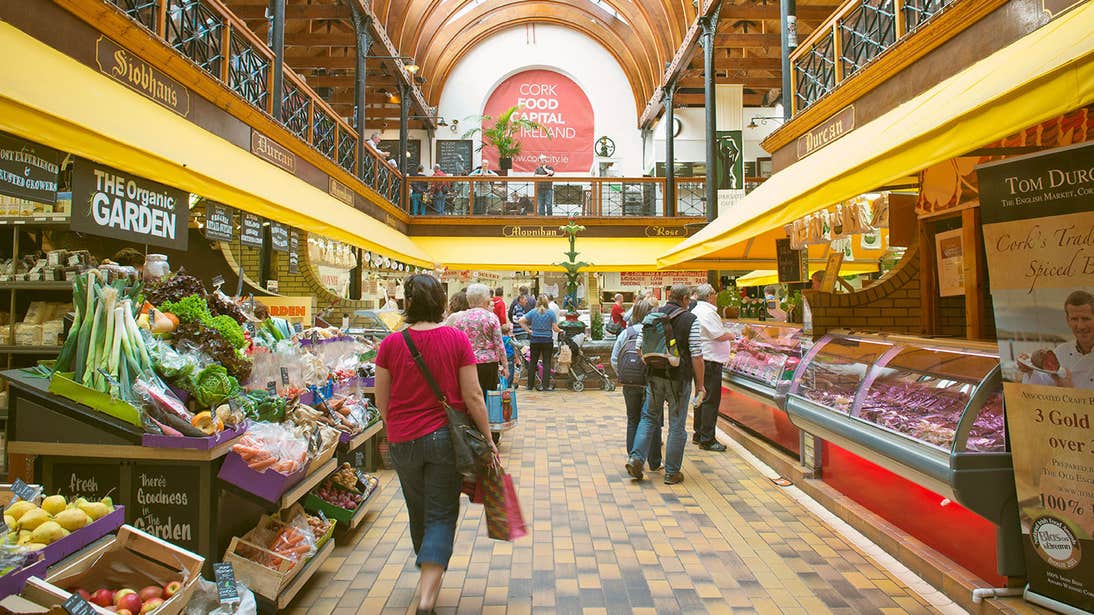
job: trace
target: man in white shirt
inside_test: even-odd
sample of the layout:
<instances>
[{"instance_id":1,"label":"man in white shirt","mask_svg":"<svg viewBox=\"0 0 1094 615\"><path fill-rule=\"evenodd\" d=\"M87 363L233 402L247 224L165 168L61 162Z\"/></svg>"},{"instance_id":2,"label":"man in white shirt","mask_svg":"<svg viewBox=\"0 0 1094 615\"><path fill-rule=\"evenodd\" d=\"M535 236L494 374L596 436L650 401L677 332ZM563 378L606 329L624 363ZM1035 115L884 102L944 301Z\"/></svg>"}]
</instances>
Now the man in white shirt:
<instances>
[{"instance_id":1,"label":"man in white shirt","mask_svg":"<svg viewBox=\"0 0 1094 615\"><path fill-rule=\"evenodd\" d=\"M366 143L381 157L386 159L390 158L390 154L380 149L381 135L379 132L373 132Z\"/></svg>"},{"instance_id":2,"label":"man in white shirt","mask_svg":"<svg viewBox=\"0 0 1094 615\"><path fill-rule=\"evenodd\" d=\"M696 317L699 325L702 353L704 364L704 381L706 385L706 394L699 406L694 409L694 429L693 440L701 449L720 452L725 451L727 447L715 440L715 426L721 399L722 366L729 360L731 334L724 327L716 305L716 290L709 284L701 284L695 290L696 305L690 310Z\"/></svg>"},{"instance_id":3,"label":"man in white shirt","mask_svg":"<svg viewBox=\"0 0 1094 615\"><path fill-rule=\"evenodd\" d=\"M1054 375L1041 372L1033 372L1019 363L1019 368L1026 373L1022 382L1035 384L1085 389L1094 389L1094 334L1094 294L1080 289L1071 293L1067 298L1064 305L1067 324L1075 337L1075 342L1064 342L1052 350L1062 371L1062 375Z\"/></svg>"}]
</instances>

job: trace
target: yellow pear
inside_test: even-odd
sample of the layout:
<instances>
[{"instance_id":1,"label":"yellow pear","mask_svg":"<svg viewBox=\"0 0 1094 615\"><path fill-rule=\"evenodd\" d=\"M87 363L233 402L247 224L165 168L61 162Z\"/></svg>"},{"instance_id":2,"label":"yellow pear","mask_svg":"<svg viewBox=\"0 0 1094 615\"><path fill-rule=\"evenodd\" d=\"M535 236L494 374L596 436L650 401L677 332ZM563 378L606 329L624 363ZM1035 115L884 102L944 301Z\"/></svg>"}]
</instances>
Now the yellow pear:
<instances>
[{"instance_id":1,"label":"yellow pear","mask_svg":"<svg viewBox=\"0 0 1094 615\"><path fill-rule=\"evenodd\" d=\"M9 508L5 510L5 515L8 515L12 517L17 521L27 512L33 509L38 508L33 503L24 500L20 500L12 504Z\"/></svg>"},{"instance_id":2,"label":"yellow pear","mask_svg":"<svg viewBox=\"0 0 1094 615\"><path fill-rule=\"evenodd\" d=\"M94 521L99 519L105 516L111 512L111 508L101 502L86 502L79 508L84 512Z\"/></svg>"},{"instance_id":3,"label":"yellow pear","mask_svg":"<svg viewBox=\"0 0 1094 615\"><path fill-rule=\"evenodd\" d=\"M50 544L62 538L64 530L56 521L46 521L32 531L31 539L32 543Z\"/></svg>"},{"instance_id":4,"label":"yellow pear","mask_svg":"<svg viewBox=\"0 0 1094 615\"><path fill-rule=\"evenodd\" d=\"M19 533L17 543L19 545L25 545L30 542L32 532L28 530L21 530Z\"/></svg>"},{"instance_id":5,"label":"yellow pear","mask_svg":"<svg viewBox=\"0 0 1094 615\"><path fill-rule=\"evenodd\" d=\"M33 531L42 524L50 520L51 516L45 511L39 508L36 508L25 513L19 520L21 528Z\"/></svg>"},{"instance_id":6,"label":"yellow pear","mask_svg":"<svg viewBox=\"0 0 1094 615\"><path fill-rule=\"evenodd\" d=\"M48 545L41 543L35 543L31 542L23 545L27 550L32 551L38 551L43 549Z\"/></svg>"},{"instance_id":7,"label":"yellow pear","mask_svg":"<svg viewBox=\"0 0 1094 615\"><path fill-rule=\"evenodd\" d=\"M10 530L14 530L18 529L17 526L17 522L15 518L11 515L5 513L4 518L5 524Z\"/></svg>"},{"instance_id":8,"label":"yellow pear","mask_svg":"<svg viewBox=\"0 0 1094 615\"><path fill-rule=\"evenodd\" d=\"M68 504L64 496L60 495L51 495L43 500L43 501L40 507L51 515L56 515L65 509Z\"/></svg>"},{"instance_id":9,"label":"yellow pear","mask_svg":"<svg viewBox=\"0 0 1094 615\"><path fill-rule=\"evenodd\" d=\"M66 509L57 514L54 519L61 527L69 531L75 531L87 525L92 521L88 514L81 510L77 509Z\"/></svg>"}]
</instances>

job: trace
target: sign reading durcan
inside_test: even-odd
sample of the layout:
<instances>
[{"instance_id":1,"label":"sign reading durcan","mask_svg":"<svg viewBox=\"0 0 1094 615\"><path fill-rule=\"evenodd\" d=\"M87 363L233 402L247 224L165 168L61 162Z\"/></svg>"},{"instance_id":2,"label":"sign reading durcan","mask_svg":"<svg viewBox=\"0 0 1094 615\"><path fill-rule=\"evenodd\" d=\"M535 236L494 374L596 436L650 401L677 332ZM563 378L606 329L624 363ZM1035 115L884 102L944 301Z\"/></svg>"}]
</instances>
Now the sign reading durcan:
<instances>
[{"instance_id":1,"label":"sign reading durcan","mask_svg":"<svg viewBox=\"0 0 1094 615\"><path fill-rule=\"evenodd\" d=\"M798 138L796 146L798 159L802 159L844 136L855 128L855 110L853 105L846 107L811 130Z\"/></svg>"},{"instance_id":2,"label":"sign reading durcan","mask_svg":"<svg viewBox=\"0 0 1094 615\"><path fill-rule=\"evenodd\" d=\"M188 194L180 190L82 158L76 158L73 166L72 179L73 202L71 227L73 231L128 241L186 251L188 243L187 229L189 210Z\"/></svg>"},{"instance_id":3,"label":"sign reading durcan","mask_svg":"<svg viewBox=\"0 0 1094 615\"><path fill-rule=\"evenodd\" d=\"M260 132L252 130L251 145L251 152L261 158L291 173L295 173L296 165L296 156L290 151Z\"/></svg>"}]
</instances>

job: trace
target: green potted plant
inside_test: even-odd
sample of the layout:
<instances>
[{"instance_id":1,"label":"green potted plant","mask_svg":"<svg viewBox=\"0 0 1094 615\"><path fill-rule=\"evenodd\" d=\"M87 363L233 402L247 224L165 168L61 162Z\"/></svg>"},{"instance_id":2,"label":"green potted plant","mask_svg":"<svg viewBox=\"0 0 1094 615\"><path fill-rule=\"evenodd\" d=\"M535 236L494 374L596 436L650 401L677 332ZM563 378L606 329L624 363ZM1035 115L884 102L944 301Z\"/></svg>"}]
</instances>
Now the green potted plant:
<instances>
[{"instance_id":1,"label":"green potted plant","mask_svg":"<svg viewBox=\"0 0 1094 615\"><path fill-rule=\"evenodd\" d=\"M495 121L493 117L484 115L479 118L480 127L465 132L462 138L469 139L476 133L481 131L482 137L478 150L491 145L497 150L499 171L500 175L507 175L512 166L513 158L520 155L523 143L519 139L520 131L538 129L547 134L546 127L538 122L522 117L518 114L519 106L514 106L501 113Z\"/></svg>"},{"instance_id":2,"label":"green potted plant","mask_svg":"<svg viewBox=\"0 0 1094 615\"><path fill-rule=\"evenodd\" d=\"M603 339L603 330L604 320L602 312L598 309L592 311L591 318L591 336L593 340L599 340Z\"/></svg>"}]
</instances>

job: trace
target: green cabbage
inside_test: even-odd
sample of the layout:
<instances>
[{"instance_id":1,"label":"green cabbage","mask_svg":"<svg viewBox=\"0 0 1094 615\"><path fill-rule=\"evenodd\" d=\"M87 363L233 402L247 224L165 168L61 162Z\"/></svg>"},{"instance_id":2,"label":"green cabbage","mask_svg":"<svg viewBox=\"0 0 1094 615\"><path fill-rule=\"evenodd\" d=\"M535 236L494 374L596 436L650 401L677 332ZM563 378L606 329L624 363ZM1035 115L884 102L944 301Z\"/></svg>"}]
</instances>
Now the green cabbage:
<instances>
[{"instance_id":1,"label":"green cabbage","mask_svg":"<svg viewBox=\"0 0 1094 615\"><path fill-rule=\"evenodd\" d=\"M210 364L194 377L194 395L199 404L208 408L214 408L230 398L239 394L240 388L238 381L228 373L224 366L217 364Z\"/></svg>"}]
</instances>

